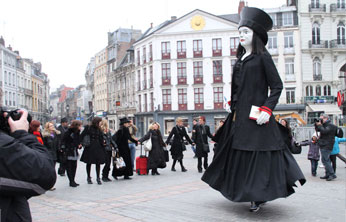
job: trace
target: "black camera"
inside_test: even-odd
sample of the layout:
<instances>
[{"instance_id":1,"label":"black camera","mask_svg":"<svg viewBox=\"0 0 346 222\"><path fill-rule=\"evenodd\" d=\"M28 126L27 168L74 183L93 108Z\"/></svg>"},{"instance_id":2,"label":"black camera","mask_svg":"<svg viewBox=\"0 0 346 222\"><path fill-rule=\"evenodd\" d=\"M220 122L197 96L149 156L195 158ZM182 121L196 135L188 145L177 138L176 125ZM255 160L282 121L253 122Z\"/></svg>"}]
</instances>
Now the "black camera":
<instances>
[{"instance_id":1,"label":"black camera","mask_svg":"<svg viewBox=\"0 0 346 222\"><path fill-rule=\"evenodd\" d=\"M321 120L319 119L314 119L314 123L318 123L317 122L321 123Z\"/></svg>"},{"instance_id":2,"label":"black camera","mask_svg":"<svg viewBox=\"0 0 346 222\"><path fill-rule=\"evenodd\" d=\"M8 135L10 132L10 127L8 123L8 120L10 116L14 121L16 121L20 119L22 114L19 111L19 109L11 110L9 110L5 107L0 107L0 130L6 132ZM27 120L28 121L30 125L32 118L29 113L28 115ZM5 117L4 114L6 111L7 115Z\"/></svg>"}]
</instances>

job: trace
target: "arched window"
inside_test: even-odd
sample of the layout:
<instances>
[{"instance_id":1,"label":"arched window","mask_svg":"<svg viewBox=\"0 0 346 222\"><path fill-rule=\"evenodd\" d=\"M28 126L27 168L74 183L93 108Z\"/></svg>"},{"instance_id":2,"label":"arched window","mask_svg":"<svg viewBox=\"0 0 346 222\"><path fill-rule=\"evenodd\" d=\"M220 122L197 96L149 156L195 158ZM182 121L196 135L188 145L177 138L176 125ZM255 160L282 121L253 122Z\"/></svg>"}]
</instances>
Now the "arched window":
<instances>
[{"instance_id":1,"label":"arched window","mask_svg":"<svg viewBox=\"0 0 346 222\"><path fill-rule=\"evenodd\" d=\"M320 25L316 22L315 22L312 27L312 44L320 44Z\"/></svg>"},{"instance_id":2,"label":"arched window","mask_svg":"<svg viewBox=\"0 0 346 222\"><path fill-rule=\"evenodd\" d=\"M306 96L313 96L313 87L311 85L307 85L309 86L306 86Z\"/></svg>"},{"instance_id":3,"label":"arched window","mask_svg":"<svg viewBox=\"0 0 346 222\"><path fill-rule=\"evenodd\" d=\"M322 80L321 69L321 60L317 57L315 57L313 61L313 80L316 81L320 81Z\"/></svg>"},{"instance_id":4,"label":"arched window","mask_svg":"<svg viewBox=\"0 0 346 222\"><path fill-rule=\"evenodd\" d=\"M316 87L316 96L321 96L321 87L322 86L318 85Z\"/></svg>"},{"instance_id":5,"label":"arched window","mask_svg":"<svg viewBox=\"0 0 346 222\"><path fill-rule=\"evenodd\" d=\"M344 44L346 43L345 32L345 24L343 22L339 22L339 23L337 27L337 44Z\"/></svg>"},{"instance_id":6,"label":"arched window","mask_svg":"<svg viewBox=\"0 0 346 222\"><path fill-rule=\"evenodd\" d=\"M330 96L331 94L331 86L327 85L325 86L324 87L324 95L326 96Z\"/></svg>"}]
</instances>

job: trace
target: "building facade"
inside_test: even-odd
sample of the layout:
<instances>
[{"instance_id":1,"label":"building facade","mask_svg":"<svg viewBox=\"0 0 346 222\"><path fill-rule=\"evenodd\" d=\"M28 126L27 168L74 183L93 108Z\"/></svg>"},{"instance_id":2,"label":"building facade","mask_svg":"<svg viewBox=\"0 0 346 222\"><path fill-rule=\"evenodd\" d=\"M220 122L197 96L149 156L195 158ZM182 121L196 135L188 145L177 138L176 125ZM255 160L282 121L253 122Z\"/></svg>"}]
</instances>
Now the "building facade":
<instances>
[{"instance_id":1,"label":"building facade","mask_svg":"<svg viewBox=\"0 0 346 222\"><path fill-rule=\"evenodd\" d=\"M94 98L94 112L98 115L102 116L103 112L107 112L108 108L107 99L107 52L106 48L105 48L95 55L95 62L94 83L94 92L93 90Z\"/></svg>"},{"instance_id":2,"label":"building facade","mask_svg":"<svg viewBox=\"0 0 346 222\"><path fill-rule=\"evenodd\" d=\"M339 123L339 120L343 119L341 110L336 102L338 93L345 94L345 87L342 83L345 79L346 51L346 39L345 35L346 15L345 0L303 0L298 2L299 15L300 21L302 64L305 64L302 67L302 79L304 100L307 105L305 117L310 125L322 113L329 114L332 118L334 123Z\"/></svg>"}]
</instances>

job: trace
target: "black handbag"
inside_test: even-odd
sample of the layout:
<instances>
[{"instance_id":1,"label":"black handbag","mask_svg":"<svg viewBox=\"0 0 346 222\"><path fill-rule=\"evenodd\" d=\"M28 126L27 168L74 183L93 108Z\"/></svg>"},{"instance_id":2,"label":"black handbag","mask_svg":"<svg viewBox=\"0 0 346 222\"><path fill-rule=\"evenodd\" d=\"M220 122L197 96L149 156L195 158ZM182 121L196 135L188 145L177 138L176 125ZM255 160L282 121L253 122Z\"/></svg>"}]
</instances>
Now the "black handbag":
<instances>
[{"instance_id":1,"label":"black handbag","mask_svg":"<svg viewBox=\"0 0 346 222\"><path fill-rule=\"evenodd\" d=\"M289 147L292 154L300 154L302 151L301 145L297 144L296 142L292 142L292 145Z\"/></svg>"},{"instance_id":2,"label":"black handbag","mask_svg":"<svg viewBox=\"0 0 346 222\"><path fill-rule=\"evenodd\" d=\"M210 151L209 144L204 144L203 142L203 151L209 153Z\"/></svg>"},{"instance_id":3,"label":"black handbag","mask_svg":"<svg viewBox=\"0 0 346 222\"><path fill-rule=\"evenodd\" d=\"M165 162L169 162L169 151L166 149L164 149L164 152Z\"/></svg>"},{"instance_id":4,"label":"black handbag","mask_svg":"<svg viewBox=\"0 0 346 222\"><path fill-rule=\"evenodd\" d=\"M90 146L90 142L91 144L90 139L90 134L89 136L88 134L84 136L82 141L82 145L85 147Z\"/></svg>"}]
</instances>

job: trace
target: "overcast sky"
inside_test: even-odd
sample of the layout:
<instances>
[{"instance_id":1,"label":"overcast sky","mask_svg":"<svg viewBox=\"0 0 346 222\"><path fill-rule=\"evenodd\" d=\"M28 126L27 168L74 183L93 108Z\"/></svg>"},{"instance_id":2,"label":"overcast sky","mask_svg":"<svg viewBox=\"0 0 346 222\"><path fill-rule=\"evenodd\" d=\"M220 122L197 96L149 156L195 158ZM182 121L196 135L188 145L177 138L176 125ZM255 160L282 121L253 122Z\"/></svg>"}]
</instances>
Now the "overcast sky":
<instances>
[{"instance_id":1,"label":"overcast sky","mask_svg":"<svg viewBox=\"0 0 346 222\"><path fill-rule=\"evenodd\" d=\"M0 0L0 33L5 39L6 46L11 45L14 50L19 50L22 57L31 58L36 62L41 62L45 73L49 76L51 88L54 89L63 84L74 87L85 83L84 74L90 58L107 46L107 32L112 32L119 28L132 28L144 31L149 28L152 21L156 26L172 16L180 17L196 9L200 9L216 15L237 13L239 0L127 0L123 1L117 0L47 0ZM248 6L263 8L279 7L285 4L286 0L248 0Z\"/></svg>"}]
</instances>

